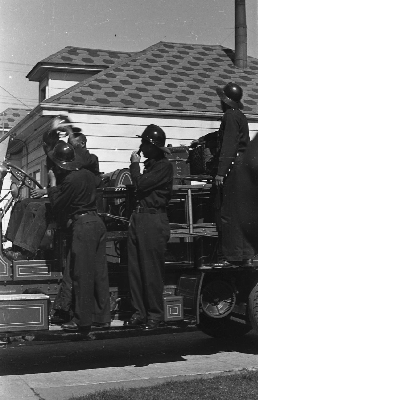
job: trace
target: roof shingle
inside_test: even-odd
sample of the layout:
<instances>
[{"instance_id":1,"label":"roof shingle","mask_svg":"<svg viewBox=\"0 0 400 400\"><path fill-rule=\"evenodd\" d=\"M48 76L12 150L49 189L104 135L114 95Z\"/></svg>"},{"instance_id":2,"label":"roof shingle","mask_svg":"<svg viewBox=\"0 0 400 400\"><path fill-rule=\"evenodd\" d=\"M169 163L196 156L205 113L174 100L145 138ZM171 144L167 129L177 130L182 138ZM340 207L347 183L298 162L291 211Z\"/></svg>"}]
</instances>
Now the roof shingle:
<instances>
[{"instance_id":1,"label":"roof shingle","mask_svg":"<svg viewBox=\"0 0 400 400\"><path fill-rule=\"evenodd\" d=\"M220 112L220 100L214 89L223 86L229 82L235 82L243 88L244 94L242 101L244 105L244 113L257 115L258 75L258 60L248 56L248 67L244 70L236 67L232 61L232 50L216 45L203 45L160 42L140 52L135 53L113 52L89 49L66 48L74 64L85 63L84 59L91 57L93 63L98 64L107 60L120 60L106 70L46 100L51 103L101 106L110 105L120 107L147 109ZM65 54L65 49L45 59L52 62L59 61Z\"/></svg>"},{"instance_id":2,"label":"roof shingle","mask_svg":"<svg viewBox=\"0 0 400 400\"><path fill-rule=\"evenodd\" d=\"M136 53L128 52L123 52L107 50L101 50L82 48L68 46L63 49L49 56L41 61L41 63L64 64L85 65L89 64L94 65L102 65L109 66L131 57Z\"/></svg>"},{"instance_id":3,"label":"roof shingle","mask_svg":"<svg viewBox=\"0 0 400 400\"><path fill-rule=\"evenodd\" d=\"M1 118L0 125L2 129L4 129L3 128L8 130L14 127L19 122L28 115L31 110L29 109L8 108L1 113Z\"/></svg>"}]
</instances>

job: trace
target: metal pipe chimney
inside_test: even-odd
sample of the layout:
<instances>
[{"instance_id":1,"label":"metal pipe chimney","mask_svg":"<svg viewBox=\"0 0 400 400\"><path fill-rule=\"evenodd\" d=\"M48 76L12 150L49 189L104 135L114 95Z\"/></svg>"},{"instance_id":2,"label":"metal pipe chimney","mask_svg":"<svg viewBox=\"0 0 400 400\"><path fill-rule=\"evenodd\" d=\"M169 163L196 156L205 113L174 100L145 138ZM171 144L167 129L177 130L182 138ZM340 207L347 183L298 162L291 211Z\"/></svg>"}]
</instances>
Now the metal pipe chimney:
<instances>
[{"instance_id":1,"label":"metal pipe chimney","mask_svg":"<svg viewBox=\"0 0 400 400\"><path fill-rule=\"evenodd\" d=\"M234 61L235 66L243 69L247 68L247 36L246 13L246 9L245 0L235 0L235 63Z\"/></svg>"}]
</instances>

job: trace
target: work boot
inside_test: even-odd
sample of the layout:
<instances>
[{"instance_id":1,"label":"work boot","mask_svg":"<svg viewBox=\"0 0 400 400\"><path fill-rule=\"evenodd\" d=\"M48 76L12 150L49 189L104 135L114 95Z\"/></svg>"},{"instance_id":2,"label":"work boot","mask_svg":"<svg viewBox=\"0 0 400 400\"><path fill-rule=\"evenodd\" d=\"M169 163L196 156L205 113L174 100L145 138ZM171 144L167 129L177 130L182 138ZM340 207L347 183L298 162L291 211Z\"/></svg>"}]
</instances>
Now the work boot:
<instances>
[{"instance_id":1,"label":"work boot","mask_svg":"<svg viewBox=\"0 0 400 400\"><path fill-rule=\"evenodd\" d=\"M130 327L137 328L142 326L145 324L145 320L142 319L138 317L133 317L128 320L124 321L124 326L126 327Z\"/></svg>"},{"instance_id":2,"label":"work boot","mask_svg":"<svg viewBox=\"0 0 400 400\"><path fill-rule=\"evenodd\" d=\"M29 259L28 258L27 255L26 255L19 251L5 250L4 253L7 258L12 261L25 260Z\"/></svg>"},{"instance_id":3,"label":"work boot","mask_svg":"<svg viewBox=\"0 0 400 400\"><path fill-rule=\"evenodd\" d=\"M149 319L147 323L143 326L143 331L150 331L154 330L158 328L161 322L162 321L154 320Z\"/></svg>"},{"instance_id":4,"label":"work boot","mask_svg":"<svg viewBox=\"0 0 400 400\"><path fill-rule=\"evenodd\" d=\"M58 325L60 325L66 323L70 321L72 317L70 313L70 312L62 310L53 310L51 315L50 316L50 320L51 324Z\"/></svg>"},{"instance_id":5,"label":"work boot","mask_svg":"<svg viewBox=\"0 0 400 400\"><path fill-rule=\"evenodd\" d=\"M74 332L89 333L91 329L91 326L80 326L73 321L71 321L69 322L61 325L61 327L62 329L68 332Z\"/></svg>"},{"instance_id":6,"label":"work boot","mask_svg":"<svg viewBox=\"0 0 400 400\"><path fill-rule=\"evenodd\" d=\"M91 328L98 329L109 329L111 325L111 323L107 322L102 323L98 322L93 322L91 326Z\"/></svg>"}]
</instances>

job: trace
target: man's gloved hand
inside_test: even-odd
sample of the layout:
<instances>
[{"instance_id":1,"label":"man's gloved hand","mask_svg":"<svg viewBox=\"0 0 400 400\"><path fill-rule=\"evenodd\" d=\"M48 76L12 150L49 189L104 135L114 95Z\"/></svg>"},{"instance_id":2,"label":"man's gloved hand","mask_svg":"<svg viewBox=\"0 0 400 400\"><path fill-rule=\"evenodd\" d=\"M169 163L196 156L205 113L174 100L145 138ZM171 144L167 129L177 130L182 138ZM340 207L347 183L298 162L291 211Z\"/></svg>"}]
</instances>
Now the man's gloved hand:
<instances>
[{"instance_id":1,"label":"man's gloved hand","mask_svg":"<svg viewBox=\"0 0 400 400\"><path fill-rule=\"evenodd\" d=\"M65 136L69 136L73 134L72 127L72 122L67 116L62 115L55 117L52 121L50 131L63 132L65 132Z\"/></svg>"},{"instance_id":2,"label":"man's gloved hand","mask_svg":"<svg viewBox=\"0 0 400 400\"><path fill-rule=\"evenodd\" d=\"M215 181L214 181L216 186L219 187L219 186L223 186L224 177L219 175L216 175L215 177Z\"/></svg>"},{"instance_id":3,"label":"man's gloved hand","mask_svg":"<svg viewBox=\"0 0 400 400\"><path fill-rule=\"evenodd\" d=\"M134 150L131 155L130 159L131 163L138 162L140 162L140 155L138 154L139 152L139 150Z\"/></svg>"},{"instance_id":4,"label":"man's gloved hand","mask_svg":"<svg viewBox=\"0 0 400 400\"><path fill-rule=\"evenodd\" d=\"M56 178L54 172L51 170L48 171L48 176L49 182L51 187L55 187L56 185Z\"/></svg>"},{"instance_id":5,"label":"man's gloved hand","mask_svg":"<svg viewBox=\"0 0 400 400\"><path fill-rule=\"evenodd\" d=\"M31 197L34 198L40 198L47 194L47 188L43 188L43 189L36 188L31 191Z\"/></svg>"},{"instance_id":6,"label":"man's gloved hand","mask_svg":"<svg viewBox=\"0 0 400 400\"><path fill-rule=\"evenodd\" d=\"M191 142L189 146L190 148L194 148L199 145L202 144L204 144L204 137L199 137L201 138L196 139Z\"/></svg>"},{"instance_id":7,"label":"man's gloved hand","mask_svg":"<svg viewBox=\"0 0 400 400\"><path fill-rule=\"evenodd\" d=\"M65 115L62 115L55 117L52 121L50 129L51 130L56 130L67 125L72 125L72 121L66 116Z\"/></svg>"}]
</instances>

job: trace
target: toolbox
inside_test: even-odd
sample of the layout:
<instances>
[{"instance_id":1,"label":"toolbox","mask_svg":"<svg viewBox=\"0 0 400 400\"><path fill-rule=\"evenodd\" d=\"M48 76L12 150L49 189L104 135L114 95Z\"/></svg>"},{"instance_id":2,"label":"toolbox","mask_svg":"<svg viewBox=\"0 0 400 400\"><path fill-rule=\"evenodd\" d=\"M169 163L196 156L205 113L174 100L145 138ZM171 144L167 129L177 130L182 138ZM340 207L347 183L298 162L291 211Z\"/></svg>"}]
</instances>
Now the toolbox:
<instances>
[{"instance_id":1,"label":"toolbox","mask_svg":"<svg viewBox=\"0 0 400 400\"><path fill-rule=\"evenodd\" d=\"M49 326L48 313L48 304L50 300L49 296L42 294L7 294L5 295L0 295L0 332L17 331L48 330Z\"/></svg>"},{"instance_id":2,"label":"toolbox","mask_svg":"<svg viewBox=\"0 0 400 400\"><path fill-rule=\"evenodd\" d=\"M181 296L164 296L163 301L164 299L164 321L167 322L182 320L183 320L183 297Z\"/></svg>"}]
</instances>

